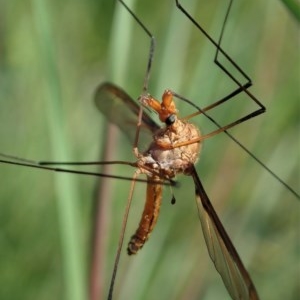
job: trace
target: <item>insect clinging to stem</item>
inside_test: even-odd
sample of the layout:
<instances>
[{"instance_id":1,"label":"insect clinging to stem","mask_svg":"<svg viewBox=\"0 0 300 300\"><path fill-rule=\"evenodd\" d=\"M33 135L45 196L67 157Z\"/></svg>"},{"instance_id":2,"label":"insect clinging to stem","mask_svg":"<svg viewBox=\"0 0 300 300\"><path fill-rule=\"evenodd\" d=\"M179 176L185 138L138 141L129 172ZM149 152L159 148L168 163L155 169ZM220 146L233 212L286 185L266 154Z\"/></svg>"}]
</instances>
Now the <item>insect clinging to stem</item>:
<instances>
[{"instance_id":1,"label":"insect clinging to stem","mask_svg":"<svg viewBox=\"0 0 300 300\"><path fill-rule=\"evenodd\" d=\"M198 165L197 169L198 173L200 170L201 178L202 180L206 181L206 180L203 174L205 169L203 169L203 164L205 168L205 165L206 163L204 158L206 149L210 149L210 144L212 144L212 142L209 142L204 144L204 157L202 157L200 162ZM119 275L117 278L116 284L115 289L116 287L115 296L120 295L119 289L119 285L122 285L124 279L121 272ZM177 202L175 206L174 211L175 211L178 206L179 210L183 201L181 200L182 198L175 188L174 191L176 198ZM152 241L149 241L149 244L145 246L142 252L146 251L146 253L142 255L148 255L148 259L150 260L151 258L151 254L149 258L149 252L147 253L148 250L146 249L153 249L151 245L152 245ZM198 106L206 106L199 103L203 100L199 98L199 99L192 96L187 97L190 99L193 99L193 103L197 105ZM173 282L173 288L175 283L176 282L177 289L179 289L180 284L176 281L175 282L174 277L171 277L175 274L169 274L168 279L170 279L171 282ZM258 283L258 290L260 293L262 289L263 289L261 285L262 285L262 279L256 281L254 277L254 281L257 286ZM217 189L215 186L210 187L208 186L207 188L207 182L205 185L207 190L209 191L209 194L215 192L213 191ZM179 117L183 117L187 115L182 109L182 104L179 108ZM187 258L185 258L186 262L186 264L181 265L180 263L182 262L178 261L177 262L179 267L180 265L181 266L181 269L180 269L183 273L184 268L182 266L183 266L188 265L188 261ZM193 123L196 119L198 120L202 119L203 116L195 116L195 117L189 120L189 122ZM161 217L159 223L158 222L159 229L156 229L156 231L162 231L161 227L163 227L160 225L165 223L160 223L160 222L164 222L163 219L163 217ZM159 90L158 92L152 91L152 88L148 90L154 95L160 95L162 90ZM182 243L181 239L182 240L178 235L178 237L176 236L177 241L178 245L180 244L184 244L184 240ZM165 256L171 256L169 255L161 256L163 256L162 259L158 261L161 263L159 264L163 264L163 260L161 260L164 259L167 261L168 257ZM141 272L137 272L137 277L139 274L143 274L151 271L147 270L142 270ZM213 154L210 156L214 157L218 155L219 151L215 151L210 153ZM171 84L170 86L169 84L165 86L174 88L176 91L177 87L178 86ZM245 125L250 127L246 127L248 128L253 128L251 127L256 125L252 124L257 122L255 121L253 121L248 123L253 123L250 125ZM242 256L243 257L244 257L244 253L243 249L241 252L240 246L238 246L239 252ZM207 253L205 253L206 250L204 249L203 256L202 255L198 255L202 258L201 259L207 256ZM200 88L200 82L199 84L199 90L197 86L197 88L202 94L203 89L202 84ZM271 196L267 197L263 197L263 198L259 197L257 198L261 201L265 200L265 198L271 198ZM165 249L166 253L171 253L167 250L168 248L168 243L163 243L167 248ZM159 43L160 41L158 40L157 44L156 51L158 50L159 52L159 48L161 44ZM204 126L199 127L201 128L201 129L204 133L207 132L207 131ZM155 63L157 63L157 59L159 59L159 55L156 53L155 59ZM248 196L252 194L253 192L252 190L247 196L247 202L245 199L244 203L248 202ZM235 185L241 185L242 183L243 182L237 181L236 181ZM159 271L156 273L157 277L162 273L162 274L164 273ZM175 99L177 105L180 105L180 98L178 101ZM240 222L238 222L242 220L236 220L234 224L240 224ZM266 191L266 193L268 192L275 193L275 190L271 189L271 191ZM251 180L251 182L249 181L249 187L250 185L252 186L253 184L253 180ZM199 252L200 250L200 248L204 248L205 247L202 244L198 249ZM211 198L214 202L216 201L214 196L211 196ZM174 264L171 259L169 266L174 265ZM192 27L192 25L186 18L187 23ZM289 199L285 199L285 203L289 203ZM288 157L287 162L288 163L292 157ZM252 50L247 49L247 51L242 51L245 53L249 51L249 52ZM152 72L151 77L151 79L155 78ZM126 87L126 91L127 89L126 85L121 84L122 87ZM202 287L202 290L206 291L206 287ZM271 63L268 67L273 66L275 65ZM226 224L226 219L225 221L225 226L228 230L228 228ZM155 238L158 236L153 236L154 240L158 240ZM244 236L243 238L241 237L240 241L244 240ZM43 155L44 156L48 156L46 153L45 155L42 151ZM178 252L177 256L180 252L180 250L176 251L175 249L175 251ZM179 220L183 220L183 218L179 217ZM142 278L137 278L137 280L142 280ZM131 18L130 17L127 13L127 18ZM172 244L172 241L168 240L170 241L169 244ZM223 197L221 197L221 201L223 201ZM189 205L193 207L194 206L189 203ZM153 250L151 250L152 252L150 253L154 254ZM281 255L281 257L285 257L285 255ZM197 16L197 13L195 13L194 16ZM177 33L180 37L180 35L183 36L179 33ZM35 154L30 154L34 157ZM179 58L179 54L177 54L178 59ZM278 220L280 220L280 218L275 218ZM229 229L230 233L233 231ZM118 85L120 85L120 84L117 80ZM74 130L74 132L78 131L79 130ZM190 284L192 285L193 279ZM129 69L129 73L127 74L131 74ZM251 171L249 171L249 174L251 174ZM184 189L184 187L179 188L182 189ZM230 210L230 207L228 207L228 210ZM271 222L271 224L274 224L274 222ZM224 42L226 42L225 39L224 37ZM131 92L132 96L134 93ZM177 230L179 233L180 231L181 230ZM167 69L162 67L161 67L163 69ZM261 99L265 100L263 97ZM248 180L249 178L251 179L251 177L248 177ZM282 268L278 268L281 270L282 270ZM143 17L140 19L143 20ZM243 126L241 126L243 129L244 124ZM167 190L168 190L168 188L164 189ZM250 272L252 275L251 269ZM170 273L173 273L171 270ZM167 287L164 289L167 290ZM219 23L221 23L220 21L219 19ZM174 51L176 50L174 47ZM143 189L145 188L143 185ZM291 204L287 204L285 205L289 205ZM222 219L223 221L223 217L222 215ZM176 225L172 225L172 227L174 226ZM176 228L175 230L174 228L175 232L176 232ZM140 256L142 253L139 254L139 255ZM184 1L183 4L185 5ZM123 9L123 7L120 8ZM142 13L141 16L143 16ZM146 21L145 21L146 23L148 22ZM5 176L8 177L8 176L9 175ZM130 177L130 176L131 175L127 176ZM125 183L128 184L128 183L129 182ZM243 198L246 199L246 197ZM186 226L188 225L186 224L185 224ZM130 234L132 233L130 232L129 232ZM263 245L265 244L263 243L262 243ZM205 271L207 270L205 269L204 269ZM263 292L262 296L264 294ZM226 38L226 33L225 36ZM221 46L222 48L222 43ZM215 97L210 97L213 98ZM217 139L212 139L215 140ZM269 139L268 142L269 144ZM69 176L71 175L66 175ZM244 184L245 186L245 181ZM122 199L124 198L123 196ZM234 199L233 196L232 198ZM73 200L75 201L74 198ZM189 201L184 201L187 202ZM154 233L155 235L155 230ZM172 232L171 235L172 237ZM198 238L198 233L197 236ZM287 244L289 243L284 243ZM253 261L255 260L254 258ZM206 277L205 275L204 278ZM172 285L171 283L170 286ZM119 4L118 2L117 4ZM257 83L256 81L255 83ZM156 89L158 90L158 88ZM83 124L82 126L84 126ZM236 132L235 130L234 132ZM21 170L20 172L22 172ZM279 194L281 194L280 192ZM118 198L120 198L119 196ZM135 196L134 198L136 198ZM237 196L236 198L238 198ZM191 202L190 200L189 202ZM230 206L229 204L228 206ZM291 211L293 211L292 209ZM134 224L133 226L135 226ZM257 226L259 226L258 224ZM130 231L129 229L128 231ZM190 256L192 256L191 254ZM157 270L159 270L158 268ZM198 276L197 278L199 278ZM194 280L196 280L195 278ZM197 281L199 281L198 279ZM139 14L138 15L139 17ZM228 32L227 33L228 35ZM154 65L155 67L155 64ZM129 89L130 91L130 88ZM179 101L179 104L178 103ZM269 110L269 107L268 108ZM264 117L265 119L265 116ZM56 158L57 160L57 157ZM226 181L227 183L227 180ZM169 201L168 202L169 204ZM221 213L220 214L221 216ZM256 221L256 218L255 219ZM255 224L255 221L254 222ZM25 230L25 227L24 228ZM247 241L247 238L246 239ZM253 266L253 263L252 264ZM203 279L203 276L202 277ZM199 289L200 291L200 288Z\"/></svg>"},{"instance_id":2,"label":"insect clinging to stem","mask_svg":"<svg viewBox=\"0 0 300 300\"><path fill-rule=\"evenodd\" d=\"M154 135L154 140L149 149L142 155L136 152L137 158L145 159L142 164L136 163L140 168L138 173L147 173L143 168L145 160L152 166L150 167L146 164L151 174L160 174L159 178L168 178L166 169L170 168L173 170L172 177L177 173L182 172L193 176L196 189L197 199L204 201L200 205L200 216L209 252L230 294L233 299L258 299L254 286L238 255L213 209L207 209L211 205L205 204L206 199L209 202L205 192L194 168L190 166L186 169L183 167L179 170L173 164L177 160L181 162L179 158L185 152L180 148L188 145L192 145L205 139L228 129L238 124L258 115L264 111L264 106L247 90L251 85L251 81L228 56L217 43L212 40L211 41L216 47L216 58L220 51L243 75L249 81L244 85L240 84L233 75L216 59L217 64L233 81L237 83L238 88L226 96L215 103L202 110L198 107L198 112L188 117L187 119L200 113L205 114L205 112L219 105L232 98L238 94L244 92L260 107L257 110L243 117L236 121L216 130L209 134L202 136L186 137L183 131L177 136L177 131L172 129L173 123L177 121L175 112L170 113L166 107L165 102L174 104L171 100L165 100L167 91L163 96L163 102L160 104L150 96L144 95L148 90L148 77L152 59L153 47L153 43L151 43L149 61L142 96L139 98L144 105L149 106L159 114L160 121L165 122L167 127L162 131L161 136ZM149 204L146 204L144 212L138 230L129 243L128 250L129 254L136 253L143 245L148 238L149 234L148 230L152 230L156 220L156 213L149 212ZM99 94L96 94L96 101L100 103L99 106L101 111L101 101L106 102L110 102L115 95L124 93L116 87L104 85L99 88ZM151 191L147 188L147 199L152 198L153 203L161 201L161 190L153 190L151 196ZM154 153L157 147L162 149L164 159L160 162L159 155L153 159L152 150ZM177 2L178 8L202 30L202 29L181 5ZM113 286L116 274L114 271L109 299L112 296ZM218 252L215 248L218 243L226 246ZM112 95L107 97L103 96L103 90L110 91ZM212 234L207 228L215 228L217 233ZM116 271L120 253L118 253L114 270ZM178 151L178 156L169 153L169 150ZM143 28L150 38L153 39L147 28ZM126 130L116 121L115 123L126 133ZM133 12L122 2L121 2L131 14ZM207 213L207 220L203 221L205 213ZM262 164L257 158L252 155L258 163ZM224 27L223 27L219 42L221 41ZM158 210L154 204L153 205L153 211ZM195 161L195 158L190 162L192 166ZM178 142L178 136L184 140ZM176 137L171 137L170 130ZM223 253L223 257L219 258L220 252ZM220 238L213 239L214 234ZM129 198L131 200L133 186ZM210 239L215 241L210 245ZM199 191L203 191L200 198ZM146 218L149 222L142 222ZM168 141L162 142L165 137ZM121 96L120 98L127 98L127 96ZM204 206L207 210L201 210ZM107 110L103 112L107 115ZM186 99L179 96L182 100ZM156 168L161 171L153 170ZM120 243L122 244L123 235ZM230 254L225 255L226 251ZM229 13L231 1L228 10ZM142 28L145 25L140 24ZM267 169L266 165L262 166ZM246 149L238 143L242 148ZM190 157L189 153L186 157Z\"/></svg>"}]
</instances>

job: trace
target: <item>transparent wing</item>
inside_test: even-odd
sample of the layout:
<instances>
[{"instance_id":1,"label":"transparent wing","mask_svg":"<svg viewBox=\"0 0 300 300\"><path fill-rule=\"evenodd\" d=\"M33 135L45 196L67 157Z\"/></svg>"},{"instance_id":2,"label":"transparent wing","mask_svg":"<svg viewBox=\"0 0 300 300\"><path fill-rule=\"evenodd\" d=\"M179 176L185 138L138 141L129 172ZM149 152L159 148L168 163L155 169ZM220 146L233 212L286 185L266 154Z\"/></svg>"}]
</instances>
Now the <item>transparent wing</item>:
<instances>
[{"instance_id":1,"label":"transparent wing","mask_svg":"<svg viewBox=\"0 0 300 300\"><path fill-rule=\"evenodd\" d=\"M198 210L203 232L210 257L214 263L217 270L220 274L225 285L232 299L237 300L248 300L246 299L254 300L259 299L254 285L237 252L224 228L215 211L203 187L195 168L193 168L192 175L195 185L196 200L197 202Z\"/></svg>"},{"instance_id":2,"label":"transparent wing","mask_svg":"<svg viewBox=\"0 0 300 300\"><path fill-rule=\"evenodd\" d=\"M112 123L118 126L123 133L127 136L133 145L135 137L136 131L136 127L138 119L138 114L140 109L139 105L130 98L123 90L116 86L110 83L104 83L99 85L96 91L95 96L95 103L97 107L104 116ZM139 145L148 145L147 141L151 140L152 134L156 132L160 127L153 121L149 115L144 112L143 115L139 143Z\"/></svg>"}]
</instances>

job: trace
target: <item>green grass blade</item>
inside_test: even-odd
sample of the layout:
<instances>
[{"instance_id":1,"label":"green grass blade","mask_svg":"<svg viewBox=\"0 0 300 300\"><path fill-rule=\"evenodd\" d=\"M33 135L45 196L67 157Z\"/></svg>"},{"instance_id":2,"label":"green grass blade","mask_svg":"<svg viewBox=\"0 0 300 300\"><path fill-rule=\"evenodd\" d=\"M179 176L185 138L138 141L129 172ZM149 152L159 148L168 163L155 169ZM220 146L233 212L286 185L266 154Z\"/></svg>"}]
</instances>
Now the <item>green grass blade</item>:
<instances>
[{"instance_id":1,"label":"green grass blade","mask_svg":"<svg viewBox=\"0 0 300 300\"><path fill-rule=\"evenodd\" d=\"M55 53L54 40L52 36L50 5L45 1L38 0L33 2L35 21L40 46L42 70L44 77L44 86L45 110L47 111L50 141L52 146L53 157L57 160L63 161L70 159L70 152L67 145L67 135L65 131L65 124L63 112L63 101L60 86L60 82ZM57 174L55 177L55 188L57 196L57 206L60 224L62 250L63 264L64 280L66 299L82 300L86 298L85 275L83 264L83 253L79 235L80 229L77 203L80 201L77 196L76 179L68 174Z\"/></svg>"}]
</instances>

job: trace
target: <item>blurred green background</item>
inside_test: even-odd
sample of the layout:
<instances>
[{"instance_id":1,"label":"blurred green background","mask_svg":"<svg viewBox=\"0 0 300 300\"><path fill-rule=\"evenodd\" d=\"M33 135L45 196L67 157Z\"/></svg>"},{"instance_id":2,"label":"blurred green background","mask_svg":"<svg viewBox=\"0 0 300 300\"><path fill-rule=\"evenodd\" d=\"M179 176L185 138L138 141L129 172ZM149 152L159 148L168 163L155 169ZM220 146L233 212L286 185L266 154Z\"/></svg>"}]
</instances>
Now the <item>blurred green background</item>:
<instances>
[{"instance_id":1,"label":"blurred green background","mask_svg":"<svg viewBox=\"0 0 300 300\"><path fill-rule=\"evenodd\" d=\"M121 6L113 1L38 1L11 1L1 1L0 22L0 152L34 160L85 161L110 158L104 153L108 129L105 120L96 109L93 102L93 93L100 82L109 80L119 85L136 100L141 91L147 62L149 39ZM0 284L0 299L86 299L91 248L91 230L93 221L96 178L44 171L0 164ZM212 202L250 273L262 299L298 299L300 294L299 279L299 202L294 196L224 135L218 135L205 143L197 168ZM262 0L235 2L226 29L223 47L252 78L255 85L250 90L267 106L267 113L231 130L234 135L293 188L299 190L299 30L297 22L281 1ZM174 190L177 201L175 206L170 205L171 194L166 187L159 221L149 241L136 257L128 257L123 250L115 287L115 299L230 299L208 256L197 214L191 178L180 179L181 188ZM167 87L187 97L202 107L226 95L235 87L213 63L214 49L175 7L173 1L126 1L156 37L157 42L149 90L157 99ZM129 182L111 180L104 185L109 190L102 199L105 226L101 234L103 264L101 270L102 299L107 295L124 209L129 189ZM182 1L197 20L217 39L227 4L222 1L199 1ZM212 115L223 124L254 109L247 97L241 96L216 110ZM137 184L125 239L126 244L136 228L144 200L145 184ZM109 151L111 159L134 160L130 145L124 136L114 132ZM193 119L205 133L213 127L201 117ZM115 167L110 172L131 177L134 169ZM184 104L178 104L182 116L191 113L193 109Z\"/></svg>"}]
</instances>

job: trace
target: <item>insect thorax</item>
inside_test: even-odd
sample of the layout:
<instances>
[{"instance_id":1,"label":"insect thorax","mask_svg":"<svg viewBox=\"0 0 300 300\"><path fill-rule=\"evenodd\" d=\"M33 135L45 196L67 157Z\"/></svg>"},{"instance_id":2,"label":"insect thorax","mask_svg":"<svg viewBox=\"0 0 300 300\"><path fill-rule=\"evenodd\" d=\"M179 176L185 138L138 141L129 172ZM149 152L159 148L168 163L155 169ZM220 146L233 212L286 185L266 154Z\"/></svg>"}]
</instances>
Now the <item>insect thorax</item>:
<instances>
[{"instance_id":1,"label":"insect thorax","mask_svg":"<svg viewBox=\"0 0 300 300\"><path fill-rule=\"evenodd\" d=\"M157 175L161 178L169 179L174 177L180 173L189 174L191 166L197 162L201 148L201 142L188 143L193 140L202 136L198 128L192 124L177 119L173 124L156 132L153 137L153 141L150 145L147 151L144 152L138 163L142 168L147 170L145 173L149 174L150 170L150 176ZM187 143L186 145L175 147L179 143Z\"/></svg>"}]
</instances>

